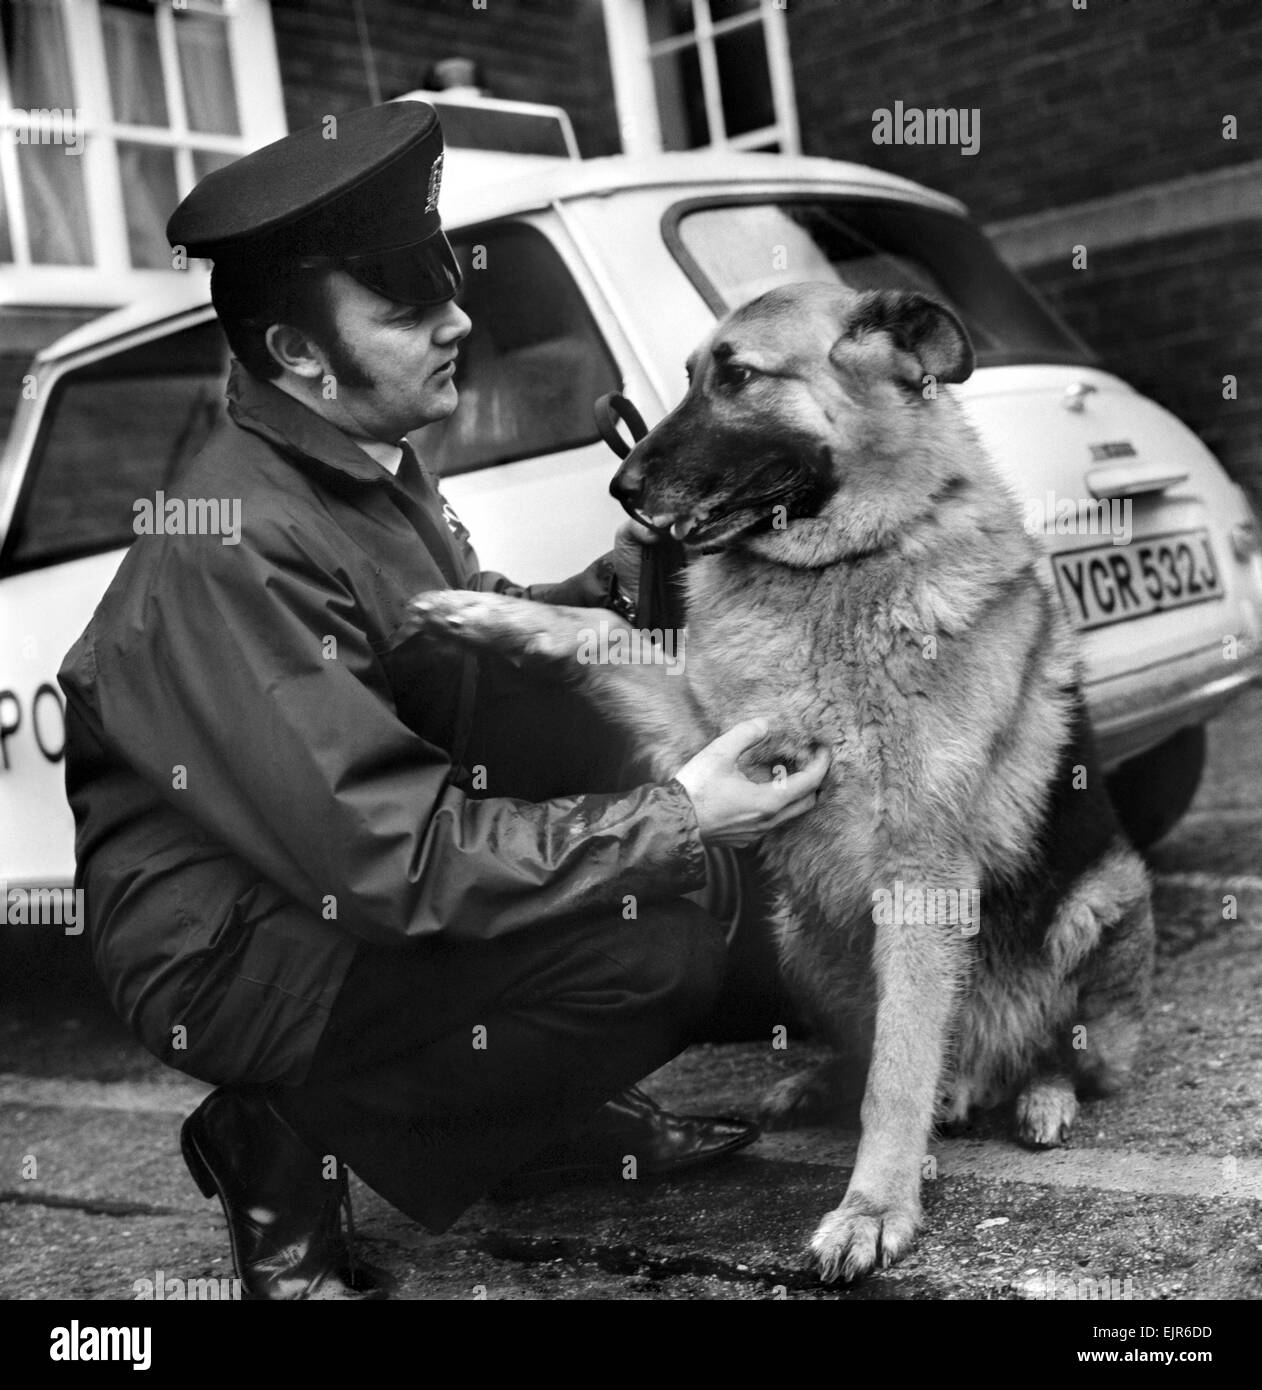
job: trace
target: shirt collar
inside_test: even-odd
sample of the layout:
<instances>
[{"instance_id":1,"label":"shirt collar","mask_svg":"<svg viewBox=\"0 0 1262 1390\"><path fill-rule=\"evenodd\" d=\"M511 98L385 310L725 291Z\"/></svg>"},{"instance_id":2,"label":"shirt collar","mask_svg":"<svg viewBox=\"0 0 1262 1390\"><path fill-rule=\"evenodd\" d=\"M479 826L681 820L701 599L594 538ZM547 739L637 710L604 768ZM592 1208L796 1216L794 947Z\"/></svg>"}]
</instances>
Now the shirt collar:
<instances>
[{"instance_id":1,"label":"shirt collar","mask_svg":"<svg viewBox=\"0 0 1262 1390\"><path fill-rule=\"evenodd\" d=\"M368 455L384 470L397 479L400 466L403 460L403 450L399 445L373 440L359 440L356 445Z\"/></svg>"}]
</instances>

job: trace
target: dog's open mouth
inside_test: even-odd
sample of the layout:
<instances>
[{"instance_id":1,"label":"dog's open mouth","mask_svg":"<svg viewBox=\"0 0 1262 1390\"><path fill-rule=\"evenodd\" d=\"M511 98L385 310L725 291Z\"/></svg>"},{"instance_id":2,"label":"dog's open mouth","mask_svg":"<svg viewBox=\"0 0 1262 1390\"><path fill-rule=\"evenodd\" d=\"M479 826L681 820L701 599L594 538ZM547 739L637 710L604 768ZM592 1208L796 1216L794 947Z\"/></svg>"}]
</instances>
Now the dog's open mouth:
<instances>
[{"instance_id":1,"label":"dog's open mouth","mask_svg":"<svg viewBox=\"0 0 1262 1390\"><path fill-rule=\"evenodd\" d=\"M759 469L750 486L724 499L716 499L692 512L676 515L669 526L670 534L689 548L708 553L724 549L743 536L758 532L785 527L793 519L815 514L826 498L828 487L823 474L798 458L777 460L776 469Z\"/></svg>"}]
</instances>

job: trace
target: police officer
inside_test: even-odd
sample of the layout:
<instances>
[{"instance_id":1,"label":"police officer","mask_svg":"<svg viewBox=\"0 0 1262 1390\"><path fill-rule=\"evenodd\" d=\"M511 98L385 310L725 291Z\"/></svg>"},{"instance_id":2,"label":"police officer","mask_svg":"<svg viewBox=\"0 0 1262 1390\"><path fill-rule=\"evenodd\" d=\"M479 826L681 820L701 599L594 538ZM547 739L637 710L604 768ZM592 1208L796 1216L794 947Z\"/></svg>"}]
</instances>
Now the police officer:
<instances>
[{"instance_id":1,"label":"police officer","mask_svg":"<svg viewBox=\"0 0 1262 1390\"><path fill-rule=\"evenodd\" d=\"M167 228L172 244L213 261L212 298L235 358L228 386L228 419L165 490L168 498L239 500L241 537L170 534L139 537L59 675L68 703L67 784L95 963L120 1014L157 1058L218 1087L182 1126L182 1152L201 1191L222 1201L243 1291L252 1298L384 1297L384 1281L354 1265L340 1226L346 1164L407 1215L440 1232L481 1195L616 1174L632 1155L641 1175L674 1172L737 1150L757 1135L744 1120L671 1116L630 1085L678 1052L718 991L723 955L718 926L683 895L704 884L704 843L744 843L812 804L823 761L777 783L747 781L735 760L761 733L755 723L728 732L666 782L623 789L564 766L573 711L540 719L540 695L515 675L411 637L407 600L432 587L471 587L596 608L632 599L640 549L628 539L572 580L523 590L484 570L403 436L455 410L454 364L471 323L456 301L462 275L439 223L442 134L429 106L401 100L299 131L205 178L180 205ZM568 783L528 801L496 783L497 751L538 737ZM467 776L475 760L489 772L485 791Z\"/></svg>"}]
</instances>

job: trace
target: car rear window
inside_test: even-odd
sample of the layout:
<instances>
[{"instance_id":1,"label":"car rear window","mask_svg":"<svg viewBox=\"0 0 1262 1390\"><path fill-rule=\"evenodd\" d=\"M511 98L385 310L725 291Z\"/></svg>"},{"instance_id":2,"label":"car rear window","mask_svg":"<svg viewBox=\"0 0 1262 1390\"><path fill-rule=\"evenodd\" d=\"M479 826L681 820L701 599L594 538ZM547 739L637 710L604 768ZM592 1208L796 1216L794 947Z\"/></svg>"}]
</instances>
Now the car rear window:
<instances>
[{"instance_id":1,"label":"car rear window","mask_svg":"<svg viewBox=\"0 0 1262 1390\"><path fill-rule=\"evenodd\" d=\"M963 217L892 201L803 197L768 201L762 198L687 203L670 212L663 230L675 256L716 313L722 314L777 286L802 281L842 283L859 290L884 289L920 291L955 309L971 335L980 366L1044 363L1090 364L1093 354L1001 260L979 227Z\"/></svg>"},{"instance_id":2,"label":"car rear window","mask_svg":"<svg viewBox=\"0 0 1262 1390\"><path fill-rule=\"evenodd\" d=\"M227 344L217 323L213 321L175 332L66 373L53 387L0 566L0 574L28 570L127 546L134 540L135 501L165 487L180 463L199 449L224 408L224 378L228 361Z\"/></svg>"}]
</instances>

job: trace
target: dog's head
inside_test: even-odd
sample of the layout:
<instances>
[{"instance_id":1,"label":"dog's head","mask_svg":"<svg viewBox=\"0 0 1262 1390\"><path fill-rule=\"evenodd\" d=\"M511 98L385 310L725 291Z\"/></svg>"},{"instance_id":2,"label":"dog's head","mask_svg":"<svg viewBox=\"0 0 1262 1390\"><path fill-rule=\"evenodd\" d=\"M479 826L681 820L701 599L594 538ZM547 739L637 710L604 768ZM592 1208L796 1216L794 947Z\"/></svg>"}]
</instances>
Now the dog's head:
<instances>
[{"instance_id":1,"label":"dog's head","mask_svg":"<svg viewBox=\"0 0 1262 1390\"><path fill-rule=\"evenodd\" d=\"M635 447L610 487L625 507L702 552L743 546L788 564L819 565L889 546L901 528L931 510L934 497L954 481L960 449L942 448L942 430L961 427L941 414L956 409L939 387L967 379L973 368L973 352L965 330L952 312L924 295L889 291L856 292L841 286L803 283L772 290L729 314L688 360L690 387L682 403Z\"/></svg>"}]
</instances>

